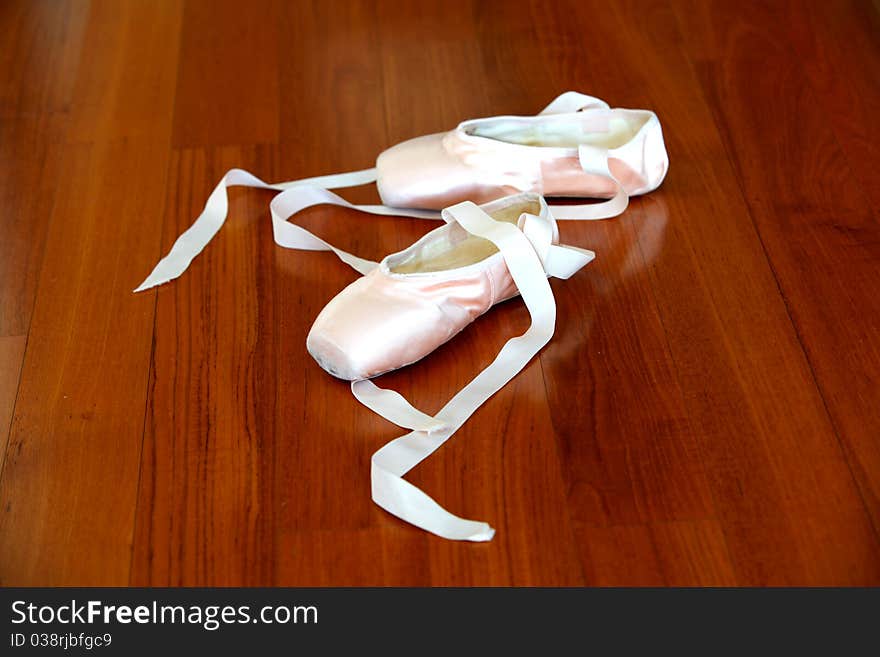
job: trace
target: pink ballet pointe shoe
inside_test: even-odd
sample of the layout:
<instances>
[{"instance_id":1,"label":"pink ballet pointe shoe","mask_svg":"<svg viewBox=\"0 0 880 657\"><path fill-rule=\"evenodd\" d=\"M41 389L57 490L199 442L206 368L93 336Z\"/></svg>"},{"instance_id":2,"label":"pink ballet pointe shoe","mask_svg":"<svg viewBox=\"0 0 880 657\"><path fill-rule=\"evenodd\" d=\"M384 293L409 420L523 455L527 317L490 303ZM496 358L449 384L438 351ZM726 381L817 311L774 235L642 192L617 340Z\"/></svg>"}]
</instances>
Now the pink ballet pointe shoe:
<instances>
[{"instance_id":1,"label":"pink ballet pointe shoe","mask_svg":"<svg viewBox=\"0 0 880 657\"><path fill-rule=\"evenodd\" d=\"M453 221L430 232L405 250L385 257L374 269L342 290L319 314L307 338L307 349L324 370L339 378L352 381L371 378L418 361L454 336L494 305L517 295L518 291L502 254L490 241L472 234ZM557 225L543 198L533 194L522 194L493 201L480 208L494 220L516 226L537 248L543 261L551 267L559 266L559 257L576 258L582 267L592 257L592 253L569 247L559 247Z\"/></svg>"},{"instance_id":2,"label":"pink ballet pointe shoe","mask_svg":"<svg viewBox=\"0 0 880 657\"><path fill-rule=\"evenodd\" d=\"M395 207L437 209L465 199L480 203L518 192L533 192L552 197L621 198L616 204L556 207L559 218L611 216L621 210L625 197L651 192L662 183L668 168L668 158L659 121L654 113L646 110L610 109L604 102L570 92L537 116L501 116L464 121L451 131L411 139L384 151L377 159L377 187L384 204Z\"/></svg>"}]
</instances>

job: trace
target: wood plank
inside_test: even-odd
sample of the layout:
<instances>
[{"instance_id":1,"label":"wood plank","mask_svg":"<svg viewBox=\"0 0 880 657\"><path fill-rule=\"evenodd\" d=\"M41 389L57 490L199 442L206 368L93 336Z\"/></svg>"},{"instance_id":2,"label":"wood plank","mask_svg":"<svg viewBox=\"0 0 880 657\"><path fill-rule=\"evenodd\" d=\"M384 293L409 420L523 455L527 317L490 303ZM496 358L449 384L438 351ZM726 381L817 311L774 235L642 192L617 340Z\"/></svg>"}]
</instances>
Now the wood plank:
<instances>
[{"instance_id":1,"label":"wood plank","mask_svg":"<svg viewBox=\"0 0 880 657\"><path fill-rule=\"evenodd\" d=\"M6 336L0 338L0 464L5 456L10 424L12 418L20 377L26 342L26 336Z\"/></svg>"},{"instance_id":2,"label":"wood plank","mask_svg":"<svg viewBox=\"0 0 880 657\"><path fill-rule=\"evenodd\" d=\"M284 145L282 156L291 169L290 178L372 167L379 149L386 147L383 81L384 77L379 48L382 37L374 1L356 1L310 3L285 3L279 10L277 19L281 33L287 35L296 34L296 39L285 39L279 51L280 99L280 140Z\"/></svg>"},{"instance_id":3,"label":"wood plank","mask_svg":"<svg viewBox=\"0 0 880 657\"><path fill-rule=\"evenodd\" d=\"M26 334L30 325L45 245L45 240L59 178L63 176L61 145L66 124L66 117L60 114L39 112L30 116L0 120L0 166L7 174L0 177L0 230L4 236L0 243L0 337Z\"/></svg>"},{"instance_id":4,"label":"wood plank","mask_svg":"<svg viewBox=\"0 0 880 657\"><path fill-rule=\"evenodd\" d=\"M679 19L691 33L707 35L695 41L694 56L699 72L752 215L801 342L811 377L815 377L833 426L830 434L845 456L864 504L872 517L875 536L880 525L880 446L875 438L880 434L880 350L879 301L876 294L877 267L880 262L880 227L870 201L874 192L862 186L852 172L871 165L871 156L862 160L861 149L843 149L840 135L820 107L812 79L766 26L772 17L757 7L741 13L720 7L710 16L705 11L679 12ZM767 116L794 117L791 129L775 131L773 141L742 139L738 135L765 129ZM840 21L822 30L822 40L829 45L843 40L834 33ZM858 514L854 505L842 505L848 517ZM853 544L869 550L870 541L853 539ZM865 112L874 96L865 89ZM863 73L852 76L852 85L868 76ZM812 75L816 74L814 62L807 64ZM815 471L823 481L829 474ZM756 71L767 71L773 74L755 75ZM846 48L858 47L854 39Z\"/></svg>"},{"instance_id":5,"label":"wood plank","mask_svg":"<svg viewBox=\"0 0 880 657\"><path fill-rule=\"evenodd\" d=\"M175 4L131 2L94 3L89 16L71 113L71 145L62 149L60 169L68 173L60 180L50 224L0 491L0 578L4 585L125 584L128 580L132 534L155 301L151 295L134 296L130 292L157 257L160 232L151 216L162 202L167 164L173 70L177 62L178 12ZM93 114L95 98L114 115ZM151 29L163 35L162 40L151 38ZM142 103L148 88L152 103ZM103 76L110 65L114 75Z\"/></svg>"},{"instance_id":6,"label":"wood plank","mask_svg":"<svg viewBox=\"0 0 880 657\"><path fill-rule=\"evenodd\" d=\"M588 580L592 584L604 586L736 586L736 577L732 570L726 550L726 541L722 530L717 522L700 520L602 527L582 527L578 532L589 556L587 560Z\"/></svg>"},{"instance_id":7,"label":"wood plank","mask_svg":"<svg viewBox=\"0 0 880 657\"><path fill-rule=\"evenodd\" d=\"M0 172L0 254L0 336L26 335L32 312L48 222L58 181L64 172L60 169L61 152L57 145L63 142L76 65L82 42L86 13L78 2L5 2L0 10L0 43L4 44L0 57Z\"/></svg>"},{"instance_id":8,"label":"wood plank","mask_svg":"<svg viewBox=\"0 0 880 657\"><path fill-rule=\"evenodd\" d=\"M389 145L418 136L449 130L465 119L491 115L493 109L490 105L487 90L492 82L485 77L481 52L473 19L477 1L460 2L452 12L445 3L380 3L377 11L381 34L381 58Z\"/></svg>"},{"instance_id":9,"label":"wood plank","mask_svg":"<svg viewBox=\"0 0 880 657\"><path fill-rule=\"evenodd\" d=\"M266 215L266 194L236 194L229 211L235 218L178 282L159 288L138 501L131 580L132 585L268 585L272 584L275 450L276 361L274 345L283 338L275 318L272 288L275 284L272 263L274 245L270 231L258 229L258 222L246 220ZM163 250L167 250L204 204L204 199L225 170L235 165L267 169L273 148L228 148L207 152L199 148L174 152L169 172Z\"/></svg>"},{"instance_id":10,"label":"wood plank","mask_svg":"<svg viewBox=\"0 0 880 657\"><path fill-rule=\"evenodd\" d=\"M234 0L188 0L185 5L182 31L187 37L182 41L174 113L173 143L175 147L230 144L251 144L277 141L279 132L279 49L283 46L278 29L279 3L272 0L251 1L244 5ZM286 39L296 39L297 31L286 34Z\"/></svg>"},{"instance_id":11,"label":"wood plank","mask_svg":"<svg viewBox=\"0 0 880 657\"><path fill-rule=\"evenodd\" d=\"M135 496L143 427L143 415L155 301L149 295L131 296L132 283L148 266L158 249L142 247L157 237L148 221L122 225L120 217L143 217L162 195L165 172L165 149L142 142L68 147L63 165L72 173L59 193L47 241L47 248L0 489L0 502L5 513L0 518L0 565L3 584L125 584L128 577ZM137 176L139 191L133 195L124 182ZM40 550L22 549L39 544Z\"/></svg>"},{"instance_id":12,"label":"wood plank","mask_svg":"<svg viewBox=\"0 0 880 657\"><path fill-rule=\"evenodd\" d=\"M0 43L5 44L0 54L0 115L3 119L18 118L53 112L65 112L70 105L89 4L81 0L9 0L0 5Z\"/></svg>"},{"instance_id":13,"label":"wood plank","mask_svg":"<svg viewBox=\"0 0 880 657\"><path fill-rule=\"evenodd\" d=\"M67 138L69 143L117 140L139 138L164 140L168 132L177 74L181 5L174 0L158 0L151 2L108 0L92 0L87 29L79 65Z\"/></svg>"},{"instance_id":14,"label":"wood plank","mask_svg":"<svg viewBox=\"0 0 880 657\"><path fill-rule=\"evenodd\" d=\"M658 559L663 566L666 584L672 586L732 586L738 584L730 561L725 537L719 523L714 521L682 521L651 525L651 533Z\"/></svg>"},{"instance_id":15,"label":"wood plank","mask_svg":"<svg viewBox=\"0 0 880 657\"><path fill-rule=\"evenodd\" d=\"M753 8L746 14L749 25L764 18L760 9L770 10L769 18L775 25L786 24L784 36L796 53L813 98L823 116L817 116L837 137L839 147L848 163L848 173L857 181L875 209L880 205L880 179L874 174L880 166L880 155L876 146L880 138L880 126L875 119L880 111L880 36L880 15L863 1L847 0L837 3L811 2L809 11L804 11L802 4L791 0L787 3L771 4L764 8ZM778 47L773 49L777 58L780 54Z\"/></svg>"},{"instance_id":16,"label":"wood plank","mask_svg":"<svg viewBox=\"0 0 880 657\"><path fill-rule=\"evenodd\" d=\"M278 578L294 586L382 586L385 581L385 562L381 557L377 560L377 547L382 545L381 532L374 528L354 529L337 529L328 530L310 530L285 534L281 543L283 553L280 557Z\"/></svg>"}]
</instances>

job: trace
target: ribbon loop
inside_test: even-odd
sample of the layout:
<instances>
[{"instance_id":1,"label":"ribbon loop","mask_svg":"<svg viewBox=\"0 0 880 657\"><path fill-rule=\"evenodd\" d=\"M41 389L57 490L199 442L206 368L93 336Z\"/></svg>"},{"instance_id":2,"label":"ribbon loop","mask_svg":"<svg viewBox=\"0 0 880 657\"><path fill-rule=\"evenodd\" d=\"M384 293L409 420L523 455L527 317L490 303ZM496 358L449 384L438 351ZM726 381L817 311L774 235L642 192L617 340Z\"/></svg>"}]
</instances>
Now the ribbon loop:
<instances>
[{"instance_id":1,"label":"ribbon loop","mask_svg":"<svg viewBox=\"0 0 880 657\"><path fill-rule=\"evenodd\" d=\"M539 113L539 115L549 115L553 114L577 112L587 109L609 109L609 105L603 100L574 91L569 91L561 94Z\"/></svg>"},{"instance_id":2,"label":"ribbon loop","mask_svg":"<svg viewBox=\"0 0 880 657\"><path fill-rule=\"evenodd\" d=\"M441 432L449 427L443 421L428 415L412 406L404 397L395 391L380 388L368 380L352 381L351 388L354 397L372 411L399 426L424 433Z\"/></svg>"}]
</instances>

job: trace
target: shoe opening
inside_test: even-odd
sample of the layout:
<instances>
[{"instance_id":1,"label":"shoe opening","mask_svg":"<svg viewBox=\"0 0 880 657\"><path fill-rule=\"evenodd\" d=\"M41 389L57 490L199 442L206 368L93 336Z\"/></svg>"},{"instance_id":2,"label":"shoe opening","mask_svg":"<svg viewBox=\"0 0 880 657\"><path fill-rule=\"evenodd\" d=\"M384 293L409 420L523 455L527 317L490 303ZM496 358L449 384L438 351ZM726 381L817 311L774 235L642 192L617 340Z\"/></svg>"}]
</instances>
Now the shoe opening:
<instances>
[{"instance_id":1,"label":"shoe opening","mask_svg":"<svg viewBox=\"0 0 880 657\"><path fill-rule=\"evenodd\" d=\"M428 273L461 268L478 263L498 252L497 247L490 241L469 233L457 224L453 223L440 230L434 231L405 251L389 259L388 266L391 272L399 274ZM539 216L541 209L538 201L521 201L487 212L496 221L516 224L523 213Z\"/></svg>"},{"instance_id":2,"label":"shoe opening","mask_svg":"<svg viewBox=\"0 0 880 657\"><path fill-rule=\"evenodd\" d=\"M633 139L650 118L650 113L641 111L613 110L598 110L587 113L539 117L502 117L477 121L464 128L467 134L519 145L545 147L574 148L584 144L611 149L619 148Z\"/></svg>"}]
</instances>

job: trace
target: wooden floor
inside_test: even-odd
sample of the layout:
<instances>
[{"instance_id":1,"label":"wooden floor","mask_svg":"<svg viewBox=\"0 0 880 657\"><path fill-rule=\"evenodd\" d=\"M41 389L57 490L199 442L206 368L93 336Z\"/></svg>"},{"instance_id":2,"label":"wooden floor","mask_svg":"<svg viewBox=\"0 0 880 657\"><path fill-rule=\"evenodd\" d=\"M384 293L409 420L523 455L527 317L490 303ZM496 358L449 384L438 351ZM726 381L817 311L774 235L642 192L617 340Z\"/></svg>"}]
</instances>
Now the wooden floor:
<instances>
[{"instance_id":1,"label":"wooden floor","mask_svg":"<svg viewBox=\"0 0 880 657\"><path fill-rule=\"evenodd\" d=\"M0 4L0 449L0 584L9 585L791 585L880 583L880 76L880 12L871 2L452 2L239 2L235 0L6 0ZM370 503L369 456L400 431L357 404L344 384L324 374L305 352L305 336L317 312L356 274L327 254L286 251L273 245L266 192L235 190L228 225L180 281L140 295L130 293L194 217L225 170L238 165L274 181L368 167L381 150L408 137L444 130L469 117L534 112L568 88L600 96L617 106L654 109L663 124L672 165L664 186L613 221L563 224L563 240L595 249L597 260L570 281L552 281L559 309L556 336L537 358L409 478L454 511L491 522L499 531L491 544L448 543L405 524ZM437 409L529 321L519 301L500 306L420 364L382 379L425 410ZM339 209L316 208L302 222L335 243L374 259L407 245L431 226L418 220L372 218ZM366 189L346 194L355 201L376 197Z\"/></svg>"}]
</instances>

